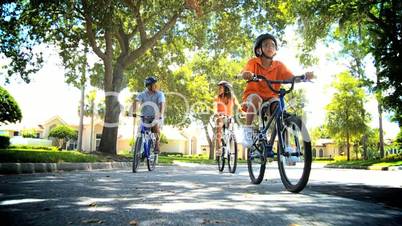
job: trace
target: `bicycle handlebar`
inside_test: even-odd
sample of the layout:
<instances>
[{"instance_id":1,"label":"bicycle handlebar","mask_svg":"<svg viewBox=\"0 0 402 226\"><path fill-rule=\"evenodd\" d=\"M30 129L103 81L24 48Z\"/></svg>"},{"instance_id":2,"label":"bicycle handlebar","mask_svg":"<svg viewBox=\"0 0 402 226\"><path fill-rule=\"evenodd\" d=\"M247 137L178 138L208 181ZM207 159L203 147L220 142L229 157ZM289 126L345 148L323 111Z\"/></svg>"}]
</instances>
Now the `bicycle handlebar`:
<instances>
[{"instance_id":1,"label":"bicycle handlebar","mask_svg":"<svg viewBox=\"0 0 402 226\"><path fill-rule=\"evenodd\" d=\"M294 76L290 79L286 80L270 80L265 77L261 75L260 75L257 74L253 75L252 79L246 82L258 82L262 80L266 82L269 88L275 93L279 94L281 90L277 90L273 88L272 84L291 84L291 88L287 90L285 90L285 94L286 94L292 91L294 87L294 83L302 82L307 81L306 76L307 75Z\"/></svg>"}]
</instances>

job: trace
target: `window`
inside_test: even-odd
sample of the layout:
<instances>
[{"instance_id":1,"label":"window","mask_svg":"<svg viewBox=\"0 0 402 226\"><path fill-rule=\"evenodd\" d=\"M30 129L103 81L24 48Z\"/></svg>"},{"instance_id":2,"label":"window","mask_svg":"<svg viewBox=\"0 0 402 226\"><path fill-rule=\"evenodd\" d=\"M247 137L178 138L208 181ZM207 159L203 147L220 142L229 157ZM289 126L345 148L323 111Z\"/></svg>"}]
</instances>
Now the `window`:
<instances>
[{"instance_id":1,"label":"window","mask_svg":"<svg viewBox=\"0 0 402 226\"><path fill-rule=\"evenodd\" d=\"M19 136L19 132L18 131L14 131L13 136Z\"/></svg>"},{"instance_id":2,"label":"window","mask_svg":"<svg viewBox=\"0 0 402 226\"><path fill-rule=\"evenodd\" d=\"M101 139L102 135L103 134L96 134L96 150L98 151Z\"/></svg>"}]
</instances>

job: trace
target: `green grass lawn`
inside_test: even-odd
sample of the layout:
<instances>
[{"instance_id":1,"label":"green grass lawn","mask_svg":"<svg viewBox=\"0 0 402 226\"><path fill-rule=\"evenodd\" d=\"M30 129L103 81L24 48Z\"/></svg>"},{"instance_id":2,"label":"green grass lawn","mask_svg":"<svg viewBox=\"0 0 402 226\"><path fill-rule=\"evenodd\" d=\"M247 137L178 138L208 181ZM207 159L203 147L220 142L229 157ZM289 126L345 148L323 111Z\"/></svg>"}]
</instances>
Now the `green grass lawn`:
<instances>
[{"instance_id":1,"label":"green grass lawn","mask_svg":"<svg viewBox=\"0 0 402 226\"><path fill-rule=\"evenodd\" d=\"M120 155L109 155L101 153L87 154L89 153L83 153L76 151L60 151L55 148L49 148L17 147L13 147L8 149L0 149L0 162L17 162L21 163L25 162L36 163L49 163L72 162L98 162L121 161L131 161L133 154L127 151L119 154ZM379 167L402 166L402 157L392 157L394 158L378 160L365 160L343 161L318 160L313 162L324 163L330 165L343 165L351 167L355 166L358 167L362 167L375 166ZM166 154L159 155L159 164L173 164L173 161L203 164L216 164L216 160L211 160L205 155L188 155ZM246 160L238 160L238 163L246 163Z\"/></svg>"},{"instance_id":2,"label":"green grass lawn","mask_svg":"<svg viewBox=\"0 0 402 226\"><path fill-rule=\"evenodd\" d=\"M162 153L164 154L159 155L159 159L158 162L164 164L173 164L173 161L186 162L190 163L209 164L215 164L215 160L211 160L205 155L186 155L170 154L166 154ZM126 151L124 152L118 154L125 157L133 158L132 157L132 153Z\"/></svg>"},{"instance_id":3,"label":"green grass lawn","mask_svg":"<svg viewBox=\"0 0 402 226\"><path fill-rule=\"evenodd\" d=\"M363 167L376 166L383 167L398 166L402 165L402 160L392 160L381 159L377 160L362 160L342 161L337 161L329 163L328 165L332 165L343 166L341 165L353 167L354 166L359 167Z\"/></svg>"},{"instance_id":4,"label":"green grass lawn","mask_svg":"<svg viewBox=\"0 0 402 226\"><path fill-rule=\"evenodd\" d=\"M76 151L62 151L54 150L32 149L0 149L0 162L17 162L22 163L26 162L35 163L49 163L72 162L93 162L108 161L105 157L94 155L87 154Z\"/></svg>"}]
</instances>

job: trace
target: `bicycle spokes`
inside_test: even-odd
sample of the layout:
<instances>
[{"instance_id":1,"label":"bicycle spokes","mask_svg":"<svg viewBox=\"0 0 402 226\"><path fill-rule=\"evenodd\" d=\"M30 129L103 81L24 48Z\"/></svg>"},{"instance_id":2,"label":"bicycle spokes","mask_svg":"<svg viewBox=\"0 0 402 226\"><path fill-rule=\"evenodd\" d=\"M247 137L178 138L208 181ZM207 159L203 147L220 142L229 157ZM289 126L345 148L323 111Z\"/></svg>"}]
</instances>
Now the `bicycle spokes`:
<instances>
[{"instance_id":1,"label":"bicycle spokes","mask_svg":"<svg viewBox=\"0 0 402 226\"><path fill-rule=\"evenodd\" d=\"M293 192L297 192L303 189L306 184L308 180L309 174L311 167L311 145L303 135L301 129L302 124L299 118L294 117L292 118L288 118L281 133L281 141L279 145L280 154L278 158L278 163L282 182L288 190Z\"/></svg>"}]
</instances>

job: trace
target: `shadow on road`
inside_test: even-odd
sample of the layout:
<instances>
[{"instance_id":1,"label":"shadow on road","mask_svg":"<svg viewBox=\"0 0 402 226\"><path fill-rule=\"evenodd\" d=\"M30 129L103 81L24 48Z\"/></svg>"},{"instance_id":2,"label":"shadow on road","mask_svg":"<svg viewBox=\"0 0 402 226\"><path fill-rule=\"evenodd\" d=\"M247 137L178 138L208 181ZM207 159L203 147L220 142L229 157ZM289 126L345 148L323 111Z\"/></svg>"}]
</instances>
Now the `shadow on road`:
<instances>
[{"instance_id":1,"label":"shadow on road","mask_svg":"<svg viewBox=\"0 0 402 226\"><path fill-rule=\"evenodd\" d=\"M378 187L362 185L350 185L328 184L323 185L315 185L309 186L309 189L316 192L353 199L355 200L376 203L381 204L387 207L391 207L398 208L402 211L402 188L396 188Z\"/></svg>"},{"instance_id":2,"label":"shadow on road","mask_svg":"<svg viewBox=\"0 0 402 226\"><path fill-rule=\"evenodd\" d=\"M359 203L353 200L341 198L345 192L339 192L344 188L330 185L326 187L313 185L300 194L292 194L285 191L280 181L276 179L268 180L259 185L251 185L248 176L239 174L218 173L215 167L159 167L155 172L141 171L135 174L127 171L103 171L5 176L0 176L0 218L8 225L130 225L168 225L289 225L293 224L306 225L398 225L402 220L402 213L397 210L384 208L380 205ZM338 194L331 194L332 190L338 190Z\"/></svg>"}]
</instances>

